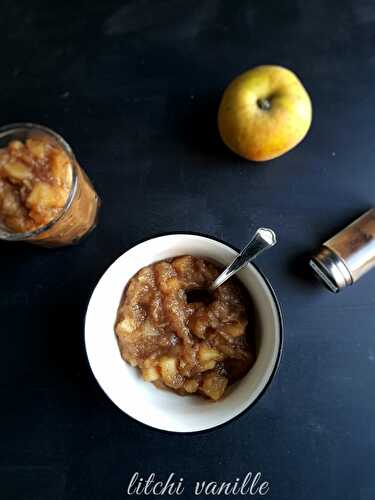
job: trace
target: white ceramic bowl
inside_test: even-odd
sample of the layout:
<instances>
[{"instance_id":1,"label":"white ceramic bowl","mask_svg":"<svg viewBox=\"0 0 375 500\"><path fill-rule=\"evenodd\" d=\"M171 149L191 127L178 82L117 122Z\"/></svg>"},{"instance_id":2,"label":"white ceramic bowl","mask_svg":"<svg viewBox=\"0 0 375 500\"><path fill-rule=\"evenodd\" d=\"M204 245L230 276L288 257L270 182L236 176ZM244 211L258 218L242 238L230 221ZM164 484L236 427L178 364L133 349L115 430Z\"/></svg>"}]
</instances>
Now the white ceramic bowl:
<instances>
[{"instance_id":1,"label":"white ceramic bowl","mask_svg":"<svg viewBox=\"0 0 375 500\"><path fill-rule=\"evenodd\" d=\"M265 390L275 372L281 352L282 338L282 324L280 310L272 289L264 277L255 266L248 264L237 276L247 288L251 296L256 310L257 336L257 358L254 365L245 377L231 386L222 400L211 402L197 396L182 397L170 392L157 389L150 383L143 381L137 369L132 367L122 360L115 335L114 328L118 307L124 288L129 280L139 269L156 261L186 254L202 257L213 260L225 266L236 256L237 252L229 246L212 238L190 234L171 234L150 239L139 244L127 251L110 266L98 283L91 297L88 307L85 324L85 341L87 354L90 366L99 384L111 400L123 411L140 422L158 429L176 432L196 432L210 429L225 423L239 415L251 406Z\"/></svg>"}]
</instances>

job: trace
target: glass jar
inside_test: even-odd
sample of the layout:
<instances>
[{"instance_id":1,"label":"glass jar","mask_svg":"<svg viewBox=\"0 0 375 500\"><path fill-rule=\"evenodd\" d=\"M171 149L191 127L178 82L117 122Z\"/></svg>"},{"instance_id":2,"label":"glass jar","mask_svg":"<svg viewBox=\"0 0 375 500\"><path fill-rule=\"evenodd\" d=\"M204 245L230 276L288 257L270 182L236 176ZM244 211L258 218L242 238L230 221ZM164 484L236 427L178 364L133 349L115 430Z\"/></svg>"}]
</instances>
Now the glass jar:
<instances>
[{"instance_id":1,"label":"glass jar","mask_svg":"<svg viewBox=\"0 0 375 500\"><path fill-rule=\"evenodd\" d=\"M28 123L16 123L0 128L0 148L4 148L12 141L20 141L24 142L28 139L37 139L49 144L63 151L69 158L72 171L72 180L71 187L64 206L53 219L46 224L28 232L13 232L0 222L0 239L8 241L24 241L48 247L66 246L76 243L96 226L98 209L100 205L100 200L87 176L78 163L69 145L60 135L44 126Z\"/></svg>"}]
</instances>

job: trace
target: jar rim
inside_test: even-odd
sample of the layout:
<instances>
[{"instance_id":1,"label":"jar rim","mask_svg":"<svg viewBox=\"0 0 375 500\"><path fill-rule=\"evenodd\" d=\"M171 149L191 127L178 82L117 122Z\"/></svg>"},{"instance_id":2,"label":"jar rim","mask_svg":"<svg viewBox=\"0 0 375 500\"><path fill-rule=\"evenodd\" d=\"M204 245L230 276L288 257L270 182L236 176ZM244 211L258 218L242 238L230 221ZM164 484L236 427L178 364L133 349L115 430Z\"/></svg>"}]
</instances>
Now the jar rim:
<instances>
[{"instance_id":1,"label":"jar rim","mask_svg":"<svg viewBox=\"0 0 375 500\"><path fill-rule=\"evenodd\" d=\"M64 206L58 214L50 221L46 224L38 227L32 231L20 232L11 232L3 229L3 227L0 227L0 240L13 241L22 241L38 235L49 229L59 221L66 213L69 209L72 203L77 190L77 185L78 181L77 174L77 162L74 154L70 146L61 135L47 127L42 125L29 122L16 122L0 127L0 139L4 138L9 134L20 133L34 130L38 130L51 137L63 148L64 152L68 155L71 162L72 174L72 182L69 193Z\"/></svg>"}]
</instances>

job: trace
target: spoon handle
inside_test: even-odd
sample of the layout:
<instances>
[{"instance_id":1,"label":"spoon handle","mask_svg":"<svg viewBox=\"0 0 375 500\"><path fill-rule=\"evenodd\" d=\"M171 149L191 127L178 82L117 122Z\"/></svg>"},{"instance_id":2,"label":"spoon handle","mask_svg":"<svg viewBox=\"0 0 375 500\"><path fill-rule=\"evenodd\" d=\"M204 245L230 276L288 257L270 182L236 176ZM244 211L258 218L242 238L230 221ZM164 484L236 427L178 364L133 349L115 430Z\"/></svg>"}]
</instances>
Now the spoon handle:
<instances>
[{"instance_id":1,"label":"spoon handle","mask_svg":"<svg viewBox=\"0 0 375 500\"><path fill-rule=\"evenodd\" d=\"M259 228L255 233L253 237L250 241L237 257L233 261L218 277L211 285L208 292L212 292L232 276L245 266L245 265L267 249L275 245L277 241L274 231L268 228Z\"/></svg>"}]
</instances>

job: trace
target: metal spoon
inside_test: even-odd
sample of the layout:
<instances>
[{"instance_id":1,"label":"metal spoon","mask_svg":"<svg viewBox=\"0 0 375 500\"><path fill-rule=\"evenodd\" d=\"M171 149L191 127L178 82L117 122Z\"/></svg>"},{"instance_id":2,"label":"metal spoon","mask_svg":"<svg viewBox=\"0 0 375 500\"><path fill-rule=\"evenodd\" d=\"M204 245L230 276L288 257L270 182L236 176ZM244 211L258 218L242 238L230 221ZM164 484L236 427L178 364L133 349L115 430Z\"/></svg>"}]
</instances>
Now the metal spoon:
<instances>
[{"instance_id":1,"label":"metal spoon","mask_svg":"<svg viewBox=\"0 0 375 500\"><path fill-rule=\"evenodd\" d=\"M187 303L198 302L206 302L210 300L212 294L215 290L232 276L243 268L246 264L254 259L261 253L275 245L277 241L274 231L268 228L259 228L250 241L236 258L232 262L213 282L207 289L192 289L187 291Z\"/></svg>"}]
</instances>

